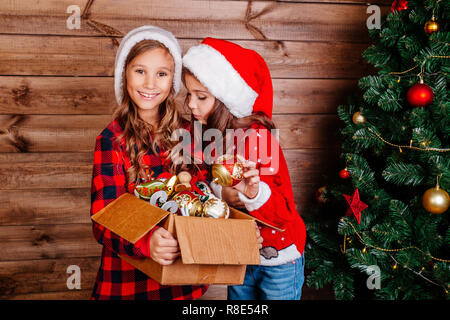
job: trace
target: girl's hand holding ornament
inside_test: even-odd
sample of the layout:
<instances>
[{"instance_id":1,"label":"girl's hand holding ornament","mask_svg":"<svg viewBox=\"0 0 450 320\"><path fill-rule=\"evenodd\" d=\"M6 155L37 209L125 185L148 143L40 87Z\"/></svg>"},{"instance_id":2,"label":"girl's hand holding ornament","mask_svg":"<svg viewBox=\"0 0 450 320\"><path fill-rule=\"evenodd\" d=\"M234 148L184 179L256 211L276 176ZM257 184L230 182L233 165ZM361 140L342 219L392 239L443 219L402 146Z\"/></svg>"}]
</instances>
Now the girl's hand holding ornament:
<instances>
[{"instance_id":1,"label":"girl's hand holding ornament","mask_svg":"<svg viewBox=\"0 0 450 320\"><path fill-rule=\"evenodd\" d=\"M256 167L256 163L248 160L241 162L244 169L243 177L245 178L243 180L233 187L247 197L247 198L252 199L256 197L259 191L259 184L260 180L259 171Z\"/></svg>"}]
</instances>

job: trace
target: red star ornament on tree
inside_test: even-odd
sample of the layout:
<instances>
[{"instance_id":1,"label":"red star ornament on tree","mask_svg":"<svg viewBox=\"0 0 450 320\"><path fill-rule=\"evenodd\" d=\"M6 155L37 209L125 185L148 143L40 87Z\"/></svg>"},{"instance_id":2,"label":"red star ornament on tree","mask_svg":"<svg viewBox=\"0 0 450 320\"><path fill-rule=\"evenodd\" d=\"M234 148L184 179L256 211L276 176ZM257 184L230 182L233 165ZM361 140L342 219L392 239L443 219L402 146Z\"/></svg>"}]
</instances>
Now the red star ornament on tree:
<instances>
[{"instance_id":1,"label":"red star ornament on tree","mask_svg":"<svg viewBox=\"0 0 450 320\"><path fill-rule=\"evenodd\" d=\"M408 9L407 5L408 1L404 0L394 0L391 7L391 12L394 13L394 11L399 11Z\"/></svg>"},{"instance_id":2,"label":"red star ornament on tree","mask_svg":"<svg viewBox=\"0 0 450 320\"><path fill-rule=\"evenodd\" d=\"M348 195L343 195L347 202L349 206L348 210L347 208L346 216L349 216L354 215L359 224L360 224L361 212L369 206L367 205L361 201L360 202L359 191L357 188L352 196Z\"/></svg>"}]
</instances>

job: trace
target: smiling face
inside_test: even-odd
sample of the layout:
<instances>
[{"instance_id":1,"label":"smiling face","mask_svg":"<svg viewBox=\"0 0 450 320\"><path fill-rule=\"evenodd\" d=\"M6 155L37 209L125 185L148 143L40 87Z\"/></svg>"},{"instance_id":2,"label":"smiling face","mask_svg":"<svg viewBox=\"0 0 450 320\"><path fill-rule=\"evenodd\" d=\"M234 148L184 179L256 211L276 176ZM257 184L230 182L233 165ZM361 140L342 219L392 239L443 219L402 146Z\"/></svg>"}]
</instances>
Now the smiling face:
<instances>
[{"instance_id":1,"label":"smiling face","mask_svg":"<svg viewBox=\"0 0 450 320\"><path fill-rule=\"evenodd\" d=\"M206 124L208 118L214 108L214 105L216 100L214 96L209 92L207 88L200 83L192 74L187 73L185 76L185 84L188 91L188 105L194 117L198 120L203 124Z\"/></svg>"},{"instance_id":2,"label":"smiling face","mask_svg":"<svg viewBox=\"0 0 450 320\"><path fill-rule=\"evenodd\" d=\"M158 121L158 107L168 96L172 87L174 72L174 61L171 55L166 49L160 48L155 48L144 52L135 57L127 66L126 72L127 90L130 97L138 107L138 112L141 118L150 123Z\"/></svg>"}]
</instances>

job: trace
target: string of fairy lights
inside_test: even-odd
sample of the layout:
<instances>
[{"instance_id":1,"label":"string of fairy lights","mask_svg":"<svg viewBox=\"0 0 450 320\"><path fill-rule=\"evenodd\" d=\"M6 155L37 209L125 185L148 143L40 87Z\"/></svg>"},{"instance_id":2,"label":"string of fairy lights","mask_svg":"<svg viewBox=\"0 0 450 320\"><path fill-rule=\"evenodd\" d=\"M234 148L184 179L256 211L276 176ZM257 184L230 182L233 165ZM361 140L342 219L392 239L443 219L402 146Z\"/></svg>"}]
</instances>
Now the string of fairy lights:
<instances>
[{"instance_id":1,"label":"string of fairy lights","mask_svg":"<svg viewBox=\"0 0 450 320\"><path fill-rule=\"evenodd\" d=\"M367 252L367 248L372 248L384 252L397 252L414 249L433 260L441 262L449 263L450 260L446 259L438 258L431 255L430 253L426 252L415 246L411 246L400 248L393 249L383 248L367 243L360 234L355 227L350 221L347 221L343 218L341 218L341 222L342 221L350 225L360 242L365 246L362 250L364 254ZM422 273L425 269L424 267L418 272L410 268L406 265L402 266L419 275L430 283L434 284L443 288L446 294L448 294L448 289L444 286L436 283L425 277ZM343 245L341 247L341 251L344 255L346 252L346 243L351 240L348 235L344 235ZM398 268L398 262L394 259L395 263L393 267L394 270Z\"/></svg>"},{"instance_id":2,"label":"string of fairy lights","mask_svg":"<svg viewBox=\"0 0 450 320\"><path fill-rule=\"evenodd\" d=\"M379 133L375 132L372 128L368 127L367 130L373 134L379 139L386 144L391 146L399 148L400 153L404 149L409 149L421 151L432 152L442 152L440 153L449 152L450 148L433 148L425 147L426 143L425 142L421 143L422 147L417 147L412 145L413 141L414 140L410 140L410 145L401 145L395 144L384 139Z\"/></svg>"}]
</instances>

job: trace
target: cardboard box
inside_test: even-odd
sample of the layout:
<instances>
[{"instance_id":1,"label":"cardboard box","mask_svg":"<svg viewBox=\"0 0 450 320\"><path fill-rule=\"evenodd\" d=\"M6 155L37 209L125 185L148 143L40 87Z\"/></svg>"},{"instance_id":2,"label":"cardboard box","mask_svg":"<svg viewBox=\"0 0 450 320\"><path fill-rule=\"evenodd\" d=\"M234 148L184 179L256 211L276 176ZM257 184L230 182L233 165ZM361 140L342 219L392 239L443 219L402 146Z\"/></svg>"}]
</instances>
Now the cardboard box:
<instances>
[{"instance_id":1,"label":"cardboard box","mask_svg":"<svg viewBox=\"0 0 450 320\"><path fill-rule=\"evenodd\" d=\"M120 257L160 283L166 285L203 284L243 284L247 264L255 265L260 264L260 258L253 217L234 209L230 207L230 218L224 219L180 216L168 212L139 199L133 195L126 193L92 216L93 220L130 242L135 243L156 225L160 225L167 230L178 240L181 256L171 265L163 266L147 258L142 259L125 256Z\"/></svg>"}]
</instances>

